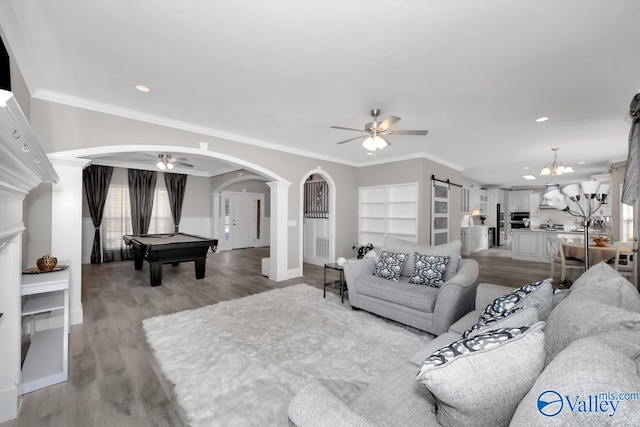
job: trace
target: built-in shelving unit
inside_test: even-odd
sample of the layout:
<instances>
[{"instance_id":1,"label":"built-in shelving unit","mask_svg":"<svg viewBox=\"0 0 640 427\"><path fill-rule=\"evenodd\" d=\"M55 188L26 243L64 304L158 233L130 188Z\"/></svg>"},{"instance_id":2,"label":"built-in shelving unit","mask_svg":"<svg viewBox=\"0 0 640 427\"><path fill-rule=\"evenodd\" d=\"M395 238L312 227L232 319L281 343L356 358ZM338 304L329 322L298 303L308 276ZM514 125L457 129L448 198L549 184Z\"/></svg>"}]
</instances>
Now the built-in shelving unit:
<instances>
[{"instance_id":1,"label":"built-in shelving unit","mask_svg":"<svg viewBox=\"0 0 640 427\"><path fill-rule=\"evenodd\" d=\"M375 245L383 245L386 236L396 237L411 241L417 241L418 233L418 183L413 183L404 184L364 187L359 188L359 229L358 238L360 244L371 243Z\"/></svg>"},{"instance_id":2,"label":"built-in shelving unit","mask_svg":"<svg viewBox=\"0 0 640 427\"><path fill-rule=\"evenodd\" d=\"M36 274L24 274L22 280L22 296L26 296L26 301L22 308L22 317L28 317L31 321L29 327L30 343L22 369L22 384L21 393L24 394L68 380L68 345L69 323L69 269L59 271ZM34 315L50 312L58 310L63 310L63 326L36 332Z\"/></svg>"}]
</instances>

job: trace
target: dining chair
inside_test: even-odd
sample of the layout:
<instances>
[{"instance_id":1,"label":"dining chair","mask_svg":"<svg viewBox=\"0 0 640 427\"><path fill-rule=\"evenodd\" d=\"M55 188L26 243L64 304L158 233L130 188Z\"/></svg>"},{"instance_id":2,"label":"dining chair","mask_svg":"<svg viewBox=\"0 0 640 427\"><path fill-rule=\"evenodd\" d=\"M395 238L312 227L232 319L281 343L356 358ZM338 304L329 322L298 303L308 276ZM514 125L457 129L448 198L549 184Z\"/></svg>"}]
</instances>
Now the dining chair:
<instances>
[{"instance_id":1,"label":"dining chair","mask_svg":"<svg viewBox=\"0 0 640 427\"><path fill-rule=\"evenodd\" d=\"M550 277L553 278L556 264L561 267L560 283L566 283L566 274L568 270L577 270L584 271L585 265L584 261L565 257L562 247L564 240L556 237L549 237L547 240L547 249L550 261Z\"/></svg>"},{"instance_id":2,"label":"dining chair","mask_svg":"<svg viewBox=\"0 0 640 427\"><path fill-rule=\"evenodd\" d=\"M634 257L635 249L637 249L636 242L625 242L620 241L612 243L616 250L616 254L614 260L614 268L622 275L628 278L637 287L637 264ZM621 248L627 248L630 252L623 252Z\"/></svg>"}]
</instances>

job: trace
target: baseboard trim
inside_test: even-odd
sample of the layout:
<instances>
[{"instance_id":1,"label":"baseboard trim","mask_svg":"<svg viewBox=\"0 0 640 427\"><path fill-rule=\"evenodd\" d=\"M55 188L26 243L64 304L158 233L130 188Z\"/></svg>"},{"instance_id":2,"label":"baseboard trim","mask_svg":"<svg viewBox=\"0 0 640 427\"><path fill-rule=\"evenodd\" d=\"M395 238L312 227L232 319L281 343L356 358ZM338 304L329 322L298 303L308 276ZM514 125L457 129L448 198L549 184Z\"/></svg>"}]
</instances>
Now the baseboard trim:
<instances>
[{"instance_id":1,"label":"baseboard trim","mask_svg":"<svg viewBox=\"0 0 640 427\"><path fill-rule=\"evenodd\" d=\"M18 387L15 385L11 385L0 391L0 423L4 422L17 417L21 401L20 397L18 393Z\"/></svg>"},{"instance_id":2,"label":"baseboard trim","mask_svg":"<svg viewBox=\"0 0 640 427\"><path fill-rule=\"evenodd\" d=\"M70 310L70 325L82 324L83 322L83 308L81 305L81 307Z\"/></svg>"}]
</instances>

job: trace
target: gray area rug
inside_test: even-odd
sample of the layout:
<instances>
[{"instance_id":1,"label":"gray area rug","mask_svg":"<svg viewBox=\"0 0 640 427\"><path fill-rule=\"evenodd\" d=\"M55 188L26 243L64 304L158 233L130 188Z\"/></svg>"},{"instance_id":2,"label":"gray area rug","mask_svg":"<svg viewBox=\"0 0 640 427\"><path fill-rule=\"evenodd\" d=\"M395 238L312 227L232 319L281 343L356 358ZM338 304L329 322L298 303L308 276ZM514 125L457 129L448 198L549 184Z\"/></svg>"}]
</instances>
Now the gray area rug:
<instances>
[{"instance_id":1,"label":"gray area rug","mask_svg":"<svg viewBox=\"0 0 640 427\"><path fill-rule=\"evenodd\" d=\"M178 401L192 426L284 426L288 425L287 408L294 395L312 380L320 381L345 400L350 399L385 372L399 366L424 344L432 339L430 335L386 321L365 312L353 311L346 302L341 305L339 297L329 292L324 300L320 290L305 284L299 284L209 306L143 320L143 324L147 339L166 377L174 384Z\"/></svg>"}]
</instances>

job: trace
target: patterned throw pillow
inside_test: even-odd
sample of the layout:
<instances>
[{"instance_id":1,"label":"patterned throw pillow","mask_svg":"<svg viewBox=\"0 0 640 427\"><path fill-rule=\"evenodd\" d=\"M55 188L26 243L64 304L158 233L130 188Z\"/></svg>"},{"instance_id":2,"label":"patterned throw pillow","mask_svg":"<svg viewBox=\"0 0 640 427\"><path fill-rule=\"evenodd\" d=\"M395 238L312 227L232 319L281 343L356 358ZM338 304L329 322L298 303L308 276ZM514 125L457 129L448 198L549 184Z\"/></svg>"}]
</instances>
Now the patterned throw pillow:
<instances>
[{"instance_id":1,"label":"patterned throw pillow","mask_svg":"<svg viewBox=\"0 0 640 427\"><path fill-rule=\"evenodd\" d=\"M529 283L514 291L504 296L498 298L488 305L480 316L479 321L487 321L494 317L503 315L507 311L512 310L518 306L523 306L526 300L534 305L539 305L539 315L541 320L545 319L552 307L553 303L553 293L551 285L551 278L546 280Z\"/></svg>"},{"instance_id":2,"label":"patterned throw pillow","mask_svg":"<svg viewBox=\"0 0 640 427\"><path fill-rule=\"evenodd\" d=\"M419 375L431 368L448 363L455 359L458 355L489 349L499 345L505 341L516 337L525 332L528 328L526 325L518 328L507 328L499 329L483 334L478 335L472 338L464 338L454 342L434 352L423 364Z\"/></svg>"},{"instance_id":3,"label":"patterned throw pillow","mask_svg":"<svg viewBox=\"0 0 640 427\"><path fill-rule=\"evenodd\" d=\"M481 334L473 338L459 340L437 351L424 362L417 379L433 396L436 402L436 418L439 425L452 426L507 426L520 402L532 387L545 365L545 338L543 330L544 321L523 327L503 329Z\"/></svg>"},{"instance_id":4,"label":"patterned throw pillow","mask_svg":"<svg viewBox=\"0 0 640 427\"><path fill-rule=\"evenodd\" d=\"M415 268L414 272L409 281L410 283L422 285L426 285L439 288L445 282L444 278L450 258L450 256L443 256L425 255L414 252Z\"/></svg>"},{"instance_id":5,"label":"patterned throw pillow","mask_svg":"<svg viewBox=\"0 0 640 427\"><path fill-rule=\"evenodd\" d=\"M534 323L538 321L538 312L536 306L527 306L525 307L517 307L511 310L508 310L498 315L490 317L481 317L477 323L463 332L462 337L467 338L501 328L511 328Z\"/></svg>"},{"instance_id":6,"label":"patterned throw pillow","mask_svg":"<svg viewBox=\"0 0 640 427\"><path fill-rule=\"evenodd\" d=\"M397 282L398 281L403 268L408 258L408 254L404 253L398 253L383 251L382 252L373 273L376 276Z\"/></svg>"}]
</instances>

